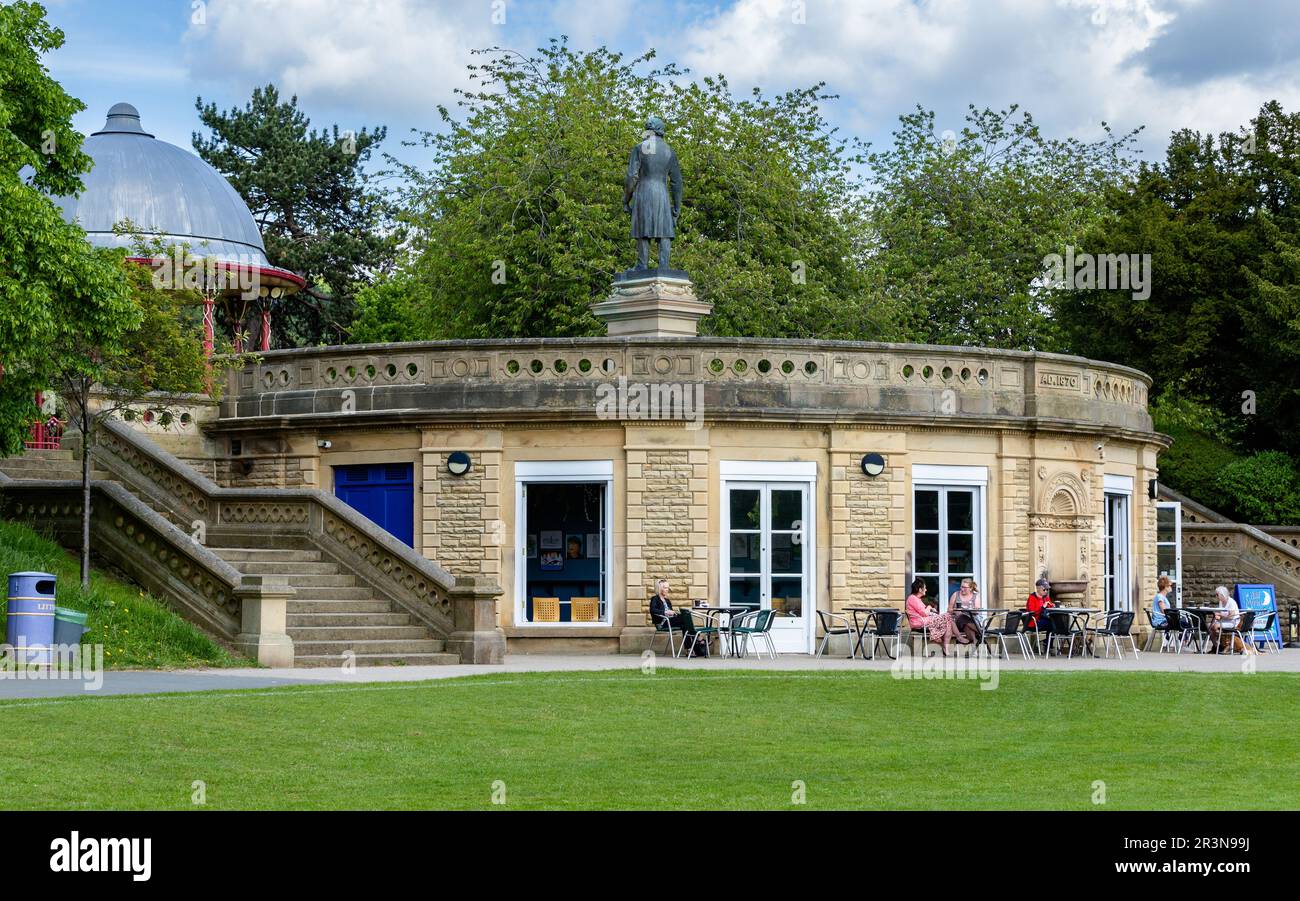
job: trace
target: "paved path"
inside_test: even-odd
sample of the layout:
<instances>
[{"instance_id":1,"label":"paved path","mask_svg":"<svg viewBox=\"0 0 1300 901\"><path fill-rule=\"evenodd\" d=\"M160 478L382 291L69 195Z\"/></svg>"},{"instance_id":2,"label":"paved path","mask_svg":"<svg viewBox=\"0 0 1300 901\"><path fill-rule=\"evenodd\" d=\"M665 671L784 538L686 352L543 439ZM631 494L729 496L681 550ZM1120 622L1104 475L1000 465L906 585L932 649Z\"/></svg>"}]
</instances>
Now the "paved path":
<instances>
[{"instance_id":1,"label":"paved path","mask_svg":"<svg viewBox=\"0 0 1300 901\"><path fill-rule=\"evenodd\" d=\"M628 655L510 655L502 665L478 666L471 665L360 667L349 673L336 668L268 669L211 669L176 671L105 671L98 689L80 680L25 680L0 672L0 699L68 697L243 689L299 685L418 681L500 673L515 673L639 669L644 664L641 657ZM1016 657L996 662L1001 671L1032 671L1055 672L1089 670L1185 672L1242 672L1245 658L1238 656L1156 654L1151 651L1134 660L1130 653L1124 659L1060 658L1023 660ZM784 654L775 660L754 658L677 660L661 656L654 657L655 666L695 670L834 671L888 671L893 663L882 656L874 661ZM1256 672L1300 672L1300 650L1288 649L1279 654L1262 655L1254 659ZM990 658L980 658L979 665L988 666Z\"/></svg>"}]
</instances>

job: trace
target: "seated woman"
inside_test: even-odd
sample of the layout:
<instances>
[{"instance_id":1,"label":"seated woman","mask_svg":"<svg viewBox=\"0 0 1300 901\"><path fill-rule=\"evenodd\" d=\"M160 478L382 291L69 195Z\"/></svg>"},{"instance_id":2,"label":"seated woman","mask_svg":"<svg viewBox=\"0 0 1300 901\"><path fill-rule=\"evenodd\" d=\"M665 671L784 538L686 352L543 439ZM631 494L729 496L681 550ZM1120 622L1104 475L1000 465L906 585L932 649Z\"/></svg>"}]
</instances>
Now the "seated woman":
<instances>
[{"instance_id":1,"label":"seated woman","mask_svg":"<svg viewBox=\"0 0 1300 901\"><path fill-rule=\"evenodd\" d=\"M972 578L962 578L958 590L950 595L948 607L958 629L968 641L962 643L977 642L979 639L979 627L971 611L980 607L980 600L978 586Z\"/></svg>"},{"instance_id":2,"label":"seated woman","mask_svg":"<svg viewBox=\"0 0 1300 901\"><path fill-rule=\"evenodd\" d=\"M1055 606L1050 597L1050 583L1044 578L1039 578L1035 584L1035 591L1029 595L1026 604L1026 610L1029 614L1029 618L1026 624L1026 630L1036 629L1041 633L1051 632L1052 628L1050 618L1046 614L1049 609Z\"/></svg>"},{"instance_id":3,"label":"seated woman","mask_svg":"<svg viewBox=\"0 0 1300 901\"><path fill-rule=\"evenodd\" d=\"M1215 612L1208 628L1214 654L1224 650L1224 628L1228 628L1232 650L1245 654L1254 653L1254 646L1243 641L1239 632L1234 631L1241 623L1240 609L1225 586L1218 586L1216 590L1216 601L1221 609Z\"/></svg>"},{"instance_id":4,"label":"seated woman","mask_svg":"<svg viewBox=\"0 0 1300 901\"><path fill-rule=\"evenodd\" d=\"M1164 628L1167 624L1166 613L1170 607L1168 595L1172 587L1172 583L1168 576L1161 575L1158 580L1157 592L1153 599L1151 615L1152 625L1156 628Z\"/></svg>"},{"instance_id":5,"label":"seated woman","mask_svg":"<svg viewBox=\"0 0 1300 901\"><path fill-rule=\"evenodd\" d=\"M927 629L929 641L941 644L945 657L952 640L958 640L962 643L968 643L964 638L958 639L959 631L951 614L939 614L936 608L927 605L923 600L927 592L927 587L924 580L918 578L913 581L910 593L906 601L906 615L913 630Z\"/></svg>"},{"instance_id":6,"label":"seated woman","mask_svg":"<svg viewBox=\"0 0 1300 901\"><path fill-rule=\"evenodd\" d=\"M669 624L673 628L682 632L686 644L693 648L690 657L708 657L708 644L702 644L695 650L693 619L690 628L683 620L681 613L675 611L669 597L670 592L668 580L659 578L656 583L656 593L650 600L649 605L652 622L657 628L663 623Z\"/></svg>"}]
</instances>

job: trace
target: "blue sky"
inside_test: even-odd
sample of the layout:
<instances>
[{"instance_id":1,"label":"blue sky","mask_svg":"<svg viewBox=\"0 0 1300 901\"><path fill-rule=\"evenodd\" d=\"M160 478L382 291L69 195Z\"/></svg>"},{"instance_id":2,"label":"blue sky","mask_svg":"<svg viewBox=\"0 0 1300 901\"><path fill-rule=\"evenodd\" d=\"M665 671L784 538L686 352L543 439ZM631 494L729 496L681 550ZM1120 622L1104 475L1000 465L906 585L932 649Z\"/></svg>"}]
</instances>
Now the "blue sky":
<instances>
[{"instance_id":1,"label":"blue sky","mask_svg":"<svg viewBox=\"0 0 1300 901\"><path fill-rule=\"evenodd\" d=\"M66 46L47 60L54 75L89 107L76 122L86 132L98 128L109 105L125 99L140 108L145 126L163 139L189 147L198 94L225 107L245 102L253 86L272 81L299 99L314 124L354 128L386 123L392 152L411 127L434 127L436 104L453 102L472 49L496 44L527 51L564 32L577 48L602 45L634 53L651 47L699 75L723 72L738 92L755 84L773 91L823 81L842 98L826 110L834 124L879 146L887 142L898 115L920 103L938 112L938 129L960 129L966 104L1000 107L1018 101L1052 135L1097 138L1102 119L1118 130L1148 126L1142 143L1148 157L1160 155L1171 129L1184 126L1213 132L1242 125L1266 99L1277 98L1289 109L1300 108L1300 2L1293 0L731 0L727 2L592 0L46 0L51 19L67 36Z\"/></svg>"}]
</instances>

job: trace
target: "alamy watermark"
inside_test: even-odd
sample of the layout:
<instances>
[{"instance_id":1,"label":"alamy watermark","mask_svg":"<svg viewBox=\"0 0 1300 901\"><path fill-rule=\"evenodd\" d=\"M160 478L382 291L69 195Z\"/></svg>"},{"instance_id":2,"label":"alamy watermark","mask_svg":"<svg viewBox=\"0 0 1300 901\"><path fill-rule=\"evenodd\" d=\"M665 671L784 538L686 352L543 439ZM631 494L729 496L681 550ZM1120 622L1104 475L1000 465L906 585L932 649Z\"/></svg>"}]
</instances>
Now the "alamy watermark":
<instances>
[{"instance_id":1,"label":"alamy watermark","mask_svg":"<svg viewBox=\"0 0 1300 901\"><path fill-rule=\"evenodd\" d=\"M8 644L0 644L0 680L46 681L51 680L82 681L88 691L96 691L102 688L104 680L104 645L100 644L56 644L49 646L48 659L44 655L44 649L18 648Z\"/></svg>"},{"instance_id":2,"label":"alamy watermark","mask_svg":"<svg viewBox=\"0 0 1300 901\"><path fill-rule=\"evenodd\" d=\"M926 680L935 679L980 681L980 690L994 690L998 688L1000 676L1000 659L989 654L955 655L944 657L935 655L925 656L914 656L907 647L899 647L899 657L889 666L892 678L902 680Z\"/></svg>"},{"instance_id":3,"label":"alamy watermark","mask_svg":"<svg viewBox=\"0 0 1300 901\"><path fill-rule=\"evenodd\" d=\"M625 376L619 376L617 383L605 382L596 387L596 411L598 420L611 420L684 421L689 431L702 428L704 411L704 387L702 383L629 383Z\"/></svg>"},{"instance_id":4,"label":"alamy watermark","mask_svg":"<svg viewBox=\"0 0 1300 901\"><path fill-rule=\"evenodd\" d=\"M1077 253L1072 245L1067 245L1065 254L1050 254L1043 258L1047 285L1054 288L1076 290L1130 290L1133 300L1147 300L1151 292L1151 254L1103 254Z\"/></svg>"}]
</instances>

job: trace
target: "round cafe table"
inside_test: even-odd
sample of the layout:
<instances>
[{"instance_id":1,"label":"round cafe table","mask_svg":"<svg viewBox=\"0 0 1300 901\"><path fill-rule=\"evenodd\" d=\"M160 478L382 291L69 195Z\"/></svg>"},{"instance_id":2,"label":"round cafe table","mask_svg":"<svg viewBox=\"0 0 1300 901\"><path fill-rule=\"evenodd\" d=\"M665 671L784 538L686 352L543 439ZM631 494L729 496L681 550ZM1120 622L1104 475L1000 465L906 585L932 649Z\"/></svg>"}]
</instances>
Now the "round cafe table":
<instances>
[{"instance_id":1,"label":"round cafe table","mask_svg":"<svg viewBox=\"0 0 1300 901\"><path fill-rule=\"evenodd\" d=\"M857 639L851 650L850 658L855 657L858 650L862 650L864 659L874 659L874 642L872 656L868 658L863 644L866 631L871 622L871 617L883 613L899 613L901 619L905 612L896 607L871 607L855 605L849 605L841 609L852 614L854 632L857 634ZM895 659L886 649L887 656L891 659ZM861 614L862 620L858 620Z\"/></svg>"}]
</instances>

